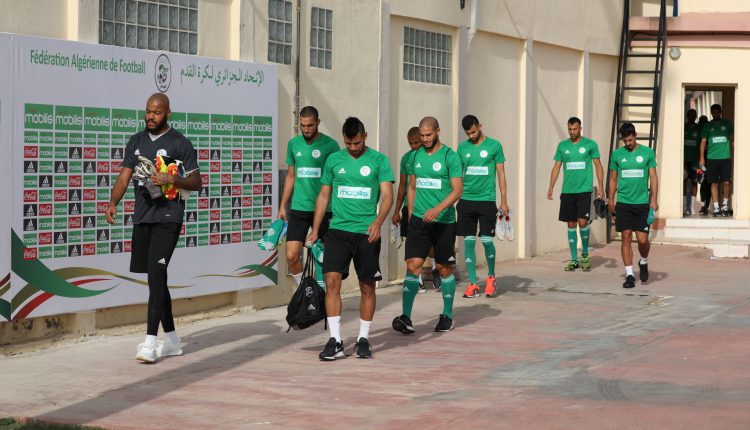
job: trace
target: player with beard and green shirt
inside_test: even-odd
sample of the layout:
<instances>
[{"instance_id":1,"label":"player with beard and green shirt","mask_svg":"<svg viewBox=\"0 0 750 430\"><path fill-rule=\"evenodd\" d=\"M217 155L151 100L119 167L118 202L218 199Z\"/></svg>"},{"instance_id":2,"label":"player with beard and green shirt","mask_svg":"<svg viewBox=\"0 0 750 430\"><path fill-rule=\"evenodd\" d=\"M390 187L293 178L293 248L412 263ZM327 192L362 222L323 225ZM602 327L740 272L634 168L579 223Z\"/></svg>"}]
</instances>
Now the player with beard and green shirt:
<instances>
[{"instance_id":1,"label":"player with beard and green shirt","mask_svg":"<svg viewBox=\"0 0 750 430\"><path fill-rule=\"evenodd\" d=\"M319 359L329 361L343 356L343 344L340 332L342 303L340 294L341 282L348 277L350 264L353 260L359 283L361 295L360 306L360 330L355 346L355 353L358 358L372 358L372 352L368 337L375 310L375 283L383 278L379 266L381 227L392 206L394 176L388 160L384 155L365 145L367 134L364 126L359 119L351 117L346 119L342 131L346 148L331 155L324 166L321 189L317 199L313 226L306 243L314 243L317 239L320 226L331 199L333 213L326 241L323 265L326 287L326 312L330 338L324 349L319 355Z\"/></svg>"},{"instance_id":2,"label":"player with beard and green shirt","mask_svg":"<svg viewBox=\"0 0 750 430\"><path fill-rule=\"evenodd\" d=\"M393 329L404 334L414 333L411 315L414 300L419 288L419 276L430 247L434 247L436 265L441 277L441 290L443 298L443 310L434 331L445 332L453 329L452 313L456 281L451 269L455 261L454 251L456 230L454 203L461 197L463 184L461 163L456 152L441 143L439 137L440 130L438 122L434 117L425 117L420 121L419 130L423 145L416 153L409 181L408 202L410 217L405 253L407 267L402 296L402 315L395 318L392 323Z\"/></svg>"},{"instance_id":3,"label":"player with beard and green shirt","mask_svg":"<svg viewBox=\"0 0 750 430\"><path fill-rule=\"evenodd\" d=\"M699 162L701 167L705 166L706 179L711 185L711 193L714 204L713 216L729 216L733 213L729 205L730 186L732 180L734 137L733 126L730 121L722 118L722 109L720 105L715 104L711 106L712 121L706 124L702 131ZM722 183L722 205L719 209L719 183Z\"/></svg>"},{"instance_id":4,"label":"player with beard and green shirt","mask_svg":"<svg viewBox=\"0 0 750 430\"><path fill-rule=\"evenodd\" d=\"M340 150L335 140L317 130L320 123L317 108L307 105L300 112L299 124L302 135L295 137L288 142L286 161L288 168L281 199L278 217L288 222L286 241L286 255L288 271L298 286L302 276L303 265L300 258L304 241L312 224L316 201L321 185L322 170L329 155ZM321 223L320 238L324 240L331 216L329 205L326 215ZM323 288L324 286L321 270L316 270L316 278ZM291 204L289 210L286 209L291 197Z\"/></svg>"},{"instance_id":5,"label":"player with beard and green shirt","mask_svg":"<svg viewBox=\"0 0 750 430\"><path fill-rule=\"evenodd\" d=\"M567 235L571 258L565 267L565 271L573 271L580 266L583 271L590 271L591 265L588 253L590 233L589 226L591 203L593 166L596 172L598 187L596 195L597 200L603 198L603 170L600 160L600 153L596 142L581 135L581 119L572 116L567 123L569 139L559 142L554 158L555 162L552 169L547 196L549 200L553 200L553 189L561 169L563 170L563 183L560 198L559 220L567 223ZM578 235L579 228L582 245L582 253L580 264L577 257Z\"/></svg>"},{"instance_id":6,"label":"player with beard and green shirt","mask_svg":"<svg viewBox=\"0 0 750 430\"><path fill-rule=\"evenodd\" d=\"M619 132L624 146L611 153L610 170L610 178L608 186L609 210L615 220L616 230L621 233L621 255L625 265L626 279L622 288L633 288L635 284L632 263L633 259L632 242L632 235L635 230L640 256L639 266L641 282L647 282L649 277L648 268L648 257L650 249L649 235L649 226L654 220L654 212L658 210L658 179L656 171L656 160L654 152L651 148L637 144L635 128L632 123L626 122L621 125ZM649 186L651 195L649 198Z\"/></svg>"},{"instance_id":7,"label":"player with beard and green shirt","mask_svg":"<svg viewBox=\"0 0 750 430\"><path fill-rule=\"evenodd\" d=\"M488 267L488 273L485 286L485 295L492 298L496 292L495 279L495 253L494 236L498 210L496 199L496 177L501 193L501 201L500 210L504 213L508 213L507 189L504 165L505 159L501 143L483 134L481 124L475 115L466 115L462 120L462 126L468 138L458 146L457 152L462 163L464 179L462 196L457 205L458 218L457 227L457 236L464 236L465 260L470 283L462 296L466 298L478 297L480 293L476 273L476 247L477 229L484 249Z\"/></svg>"}]
</instances>

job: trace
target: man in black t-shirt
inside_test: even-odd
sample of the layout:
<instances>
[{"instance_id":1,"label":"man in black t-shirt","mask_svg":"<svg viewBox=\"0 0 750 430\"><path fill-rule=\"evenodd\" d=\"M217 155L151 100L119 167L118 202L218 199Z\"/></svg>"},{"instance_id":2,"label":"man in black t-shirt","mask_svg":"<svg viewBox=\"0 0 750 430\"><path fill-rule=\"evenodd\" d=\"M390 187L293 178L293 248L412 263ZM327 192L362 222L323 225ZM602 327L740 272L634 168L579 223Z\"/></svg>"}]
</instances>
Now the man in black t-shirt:
<instances>
[{"instance_id":1,"label":"man in black t-shirt","mask_svg":"<svg viewBox=\"0 0 750 430\"><path fill-rule=\"evenodd\" d=\"M179 191L199 191L202 187L202 180L198 169L196 151L189 140L168 125L170 113L169 100L165 94L157 93L148 98L145 114L146 129L133 135L126 146L123 160L118 178L114 185L106 215L107 221L113 225L117 212L116 208L133 178L135 194L135 204L130 271L136 273L148 273L149 293L146 340L137 346L136 360L153 364L158 356L182 355L180 340L175 331L170 297L167 281L167 268L179 237L183 220L185 203ZM142 161L140 157L152 162L158 170L143 178ZM157 344L156 337L160 321L167 339ZM159 169L161 163L172 165L169 169ZM161 170L171 170L173 173L165 173ZM183 174L173 174L179 170Z\"/></svg>"}]
</instances>

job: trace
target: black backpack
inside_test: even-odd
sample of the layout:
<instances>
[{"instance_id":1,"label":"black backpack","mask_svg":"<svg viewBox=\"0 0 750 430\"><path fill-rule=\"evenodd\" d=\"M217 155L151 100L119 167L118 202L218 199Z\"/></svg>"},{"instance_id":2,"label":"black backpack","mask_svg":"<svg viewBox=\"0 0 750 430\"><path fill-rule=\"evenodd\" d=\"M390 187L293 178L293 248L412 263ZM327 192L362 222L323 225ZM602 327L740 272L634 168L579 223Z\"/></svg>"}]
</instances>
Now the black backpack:
<instances>
[{"instance_id":1,"label":"black backpack","mask_svg":"<svg viewBox=\"0 0 750 430\"><path fill-rule=\"evenodd\" d=\"M325 301L325 292L314 278L313 273L313 257L312 252L308 249L306 262L304 267L300 284L294 293L287 307L287 313L286 320L289 325L287 332L291 329L298 330L302 330L307 328L326 318Z\"/></svg>"}]
</instances>

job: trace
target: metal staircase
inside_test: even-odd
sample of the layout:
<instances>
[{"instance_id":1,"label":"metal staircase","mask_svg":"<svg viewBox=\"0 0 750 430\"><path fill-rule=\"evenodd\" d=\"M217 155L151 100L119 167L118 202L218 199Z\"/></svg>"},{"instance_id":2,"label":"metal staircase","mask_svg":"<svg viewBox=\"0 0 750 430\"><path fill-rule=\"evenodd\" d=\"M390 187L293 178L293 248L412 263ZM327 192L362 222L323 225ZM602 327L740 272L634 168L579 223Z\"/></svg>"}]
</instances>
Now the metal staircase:
<instances>
[{"instance_id":1,"label":"metal staircase","mask_svg":"<svg viewBox=\"0 0 750 430\"><path fill-rule=\"evenodd\" d=\"M667 9L666 0L661 0L657 31L643 31L633 32L630 28L630 0L624 0L624 7L616 91L613 116L609 157L617 149L620 140L618 131L621 124L629 121L636 126L638 141L647 141L649 146L656 152L658 139L661 93L667 31L666 13ZM613 217L607 216L607 243L611 242L613 237ZM605 186L608 196L610 171L608 162L606 167L607 179Z\"/></svg>"}]
</instances>

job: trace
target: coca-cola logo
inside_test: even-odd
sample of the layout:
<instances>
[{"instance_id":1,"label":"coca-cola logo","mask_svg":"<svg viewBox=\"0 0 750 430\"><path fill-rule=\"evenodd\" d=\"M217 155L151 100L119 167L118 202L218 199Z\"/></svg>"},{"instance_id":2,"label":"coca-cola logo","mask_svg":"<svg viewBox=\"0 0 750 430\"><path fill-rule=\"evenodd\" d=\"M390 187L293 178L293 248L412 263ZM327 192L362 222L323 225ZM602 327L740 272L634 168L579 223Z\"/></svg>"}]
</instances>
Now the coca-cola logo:
<instances>
[{"instance_id":1,"label":"coca-cola logo","mask_svg":"<svg viewBox=\"0 0 750 430\"><path fill-rule=\"evenodd\" d=\"M231 190L231 194L234 196L243 194L242 193L242 187L240 186L232 186Z\"/></svg>"},{"instance_id":2,"label":"coca-cola logo","mask_svg":"<svg viewBox=\"0 0 750 430\"><path fill-rule=\"evenodd\" d=\"M221 216L221 215L220 211L216 210L212 210L211 212L210 210L210 219L211 221L215 221L220 220Z\"/></svg>"},{"instance_id":3,"label":"coca-cola logo","mask_svg":"<svg viewBox=\"0 0 750 430\"><path fill-rule=\"evenodd\" d=\"M264 207L263 210L263 216L266 217L271 216L272 214L272 208L270 207Z\"/></svg>"},{"instance_id":4,"label":"coca-cola logo","mask_svg":"<svg viewBox=\"0 0 750 430\"><path fill-rule=\"evenodd\" d=\"M221 177L221 184L231 184L232 180L232 178L231 174L222 174Z\"/></svg>"},{"instance_id":5,"label":"coca-cola logo","mask_svg":"<svg viewBox=\"0 0 750 430\"><path fill-rule=\"evenodd\" d=\"M251 220L247 220L247 219L242 221L242 230L252 230L252 224Z\"/></svg>"},{"instance_id":6,"label":"coca-cola logo","mask_svg":"<svg viewBox=\"0 0 750 430\"><path fill-rule=\"evenodd\" d=\"M209 200L204 198L202 199L198 199L198 208L201 209L208 209L209 207Z\"/></svg>"},{"instance_id":7,"label":"coca-cola logo","mask_svg":"<svg viewBox=\"0 0 750 430\"><path fill-rule=\"evenodd\" d=\"M64 190L55 190L54 193L54 201L58 202L61 201L67 201L68 197L68 195L67 190L62 189Z\"/></svg>"},{"instance_id":8,"label":"coca-cola logo","mask_svg":"<svg viewBox=\"0 0 750 430\"><path fill-rule=\"evenodd\" d=\"M126 213L130 213L134 212L135 206L135 201L126 201L124 204L124 210Z\"/></svg>"},{"instance_id":9,"label":"coca-cola logo","mask_svg":"<svg viewBox=\"0 0 750 430\"><path fill-rule=\"evenodd\" d=\"M210 245L216 245L220 243L220 235L210 235L209 240Z\"/></svg>"},{"instance_id":10,"label":"coca-cola logo","mask_svg":"<svg viewBox=\"0 0 750 430\"><path fill-rule=\"evenodd\" d=\"M242 159L242 150L237 149L233 149L232 152L232 159L235 160Z\"/></svg>"},{"instance_id":11,"label":"coca-cola logo","mask_svg":"<svg viewBox=\"0 0 750 430\"><path fill-rule=\"evenodd\" d=\"M81 228L82 222L82 221L81 217L70 217L68 220L68 228L70 229L74 229Z\"/></svg>"},{"instance_id":12,"label":"coca-cola logo","mask_svg":"<svg viewBox=\"0 0 750 430\"><path fill-rule=\"evenodd\" d=\"M96 251L96 245L92 243L88 243L83 245L82 251L83 255L95 255Z\"/></svg>"},{"instance_id":13,"label":"coca-cola logo","mask_svg":"<svg viewBox=\"0 0 750 430\"><path fill-rule=\"evenodd\" d=\"M252 197L242 197L242 206L245 207L251 207L252 205Z\"/></svg>"},{"instance_id":14,"label":"coca-cola logo","mask_svg":"<svg viewBox=\"0 0 750 430\"><path fill-rule=\"evenodd\" d=\"M83 158L86 159L96 159L97 157L96 148L92 147L84 147L83 152Z\"/></svg>"},{"instance_id":15,"label":"coca-cola logo","mask_svg":"<svg viewBox=\"0 0 750 430\"><path fill-rule=\"evenodd\" d=\"M39 216L48 216L52 215L53 208L52 204L40 204L38 207L38 212Z\"/></svg>"},{"instance_id":16,"label":"coca-cola logo","mask_svg":"<svg viewBox=\"0 0 750 430\"><path fill-rule=\"evenodd\" d=\"M38 194L37 190L24 190L24 202L36 202L38 199Z\"/></svg>"},{"instance_id":17,"label":"coca-cola logo","mask_svg":"<svg viewBox=\"0 0 750 430\"><path fill-rule=\"evenodd\" d=\"M253 194L258 195L262 194L263 193L263 189L262 185L253 185Z\"/></svg>"},{"instance_id":18,"label":"coca-cola logo","mask_svg":"<svg viewBox=\"0 0 750 430\"><path fill-rule=\"evenodd\" d=\"M198 158L201 160L205 160L209 159L210 154L208 149L199 149L198 152Z\"/></svg>"},{"instance_id":19,"label":"coca-cola logo","mask_svg":"<svg viewBox=\"0 0 750 430\"><path fill-rule=\"evenodd\" d=\"M96 200L96 190L94 189L85 189L83 192L83 200L90 201Z\"/></svg>"},{"instance_id":20,"label":"coca-cola logo","mask_svg":"<svg viewBox=\"0 0 750 430\"><path fill-rule=\"evenodd\" d=\"M68 179L68 186L73 187L81 187L82 185L82 176L78 175L70 175Z\"/></svg>"},{"instance_id":21,"label":"coca-cola logo","mask_svg":"<svg viewBox=\"0 0 750 430\"><path fill-rule=\"evenodd\" d=\"M107 162L97 162L97 172L100 173L109 173L109 168L110 164Z\"/></svg>"},{"instance_id":22,"label":"coca-cola logo","mask_svg":"<svg viewBox=\"0 0 750 430\"><path fill-rule=\"evenodd\" d=\"M237 243L241 242L242 238L241 237L241 233L232 233L231 235L231 239L230 239L232 243Z\"/></svg>"},{"instance_id":23,"label":"coca-cola logo","mask_svg":"<svg viewBox=\"0 0 750 430\"><path fill-rule=\"evenodd\" d=\"M108 206L108 202L98 202L97 205L97 212L98 214L102 214L106 213Z\"/></svg>"},{"instance_id":24,"label":"coca-cola logo","mask_svg":"<svg viewBox=\"0 0 750 430\"><path fill-rule=\"evenodd\" d=\"M211 162L210 165L210 172L220 172L221 170L221 163L219 162Z\"/></svg>"},{"instance_id":25,"label":"coca-cola logo","mask_svg":"<svg viewBox=\"0 0 750 430\"><path fill-rule=\"evenodd\" d=\"M51 232L45 232L43 233L39 233L38 238L38 243L41 245L45 245L52 244L52 240L53 236Z\"/></svg>"},{"instance_id":26,"label":"coca-cola logo","mask_svg":"<svg viewBox=\"0 0 750 430\"><path fill-rule=\"evenodd\" d=\"M23 256L24 260L32 260L37 258L37 249L35 248L26 248L25 247Z\"/></svg>"},{"instance_id":27,"label":"coca-cola logo","mask_svg":"<svg viewBox=\"0 0 750 430\"><path fill-rule=\"evenodd\" d=\"M24 158L38 158L38 147L36 146L24 146Z\"/></svg>"}]
</instances>

